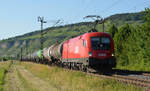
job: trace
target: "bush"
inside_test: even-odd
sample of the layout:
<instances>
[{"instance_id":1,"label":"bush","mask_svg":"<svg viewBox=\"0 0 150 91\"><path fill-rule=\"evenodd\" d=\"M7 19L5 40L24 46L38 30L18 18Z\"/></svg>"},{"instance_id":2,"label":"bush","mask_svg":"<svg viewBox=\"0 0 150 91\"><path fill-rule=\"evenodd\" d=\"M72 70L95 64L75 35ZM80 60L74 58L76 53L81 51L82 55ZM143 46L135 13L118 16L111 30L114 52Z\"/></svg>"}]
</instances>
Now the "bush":
<instances>
[{"instance_id":1,"label":"bush","mask_svg":"<svg viewBox=\"0 0 150 91\"><path fill-rule=\"evenodd\" d=\"M150 13L150 9L148 9L144 12L147 12L148 16L147 14L145 18L145 23L141 25L131 26L133 25L126 24L119 28L118 33L117 31L114 35L114 39L116 52L116 56L118 61L118 65L119 67L124 66L129 66L133 68L136 67L135 69L137 70L137 69L141 70L145 70L145 67L149 67L150 63L150 46L149 48L150 42L150 28L149 23L150 25L150 19L149 17Z\"/></svg>"}]
</instances>

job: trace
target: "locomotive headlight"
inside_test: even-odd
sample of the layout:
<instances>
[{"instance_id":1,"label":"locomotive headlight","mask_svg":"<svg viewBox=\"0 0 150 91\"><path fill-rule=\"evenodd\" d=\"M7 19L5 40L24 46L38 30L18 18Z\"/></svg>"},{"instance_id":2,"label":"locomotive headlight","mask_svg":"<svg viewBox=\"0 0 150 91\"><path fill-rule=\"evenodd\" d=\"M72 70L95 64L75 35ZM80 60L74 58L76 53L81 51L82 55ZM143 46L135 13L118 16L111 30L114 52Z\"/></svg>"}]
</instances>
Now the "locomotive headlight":
<instances>
[{"instance_id":1,"label":"locomotive headlight","mask_svg":"<svg viewBox=\"0 0 150 91\"><path fill-rule=\"evenodd\" d=\"M115 54L116 53L112 52L112 56L115 56Z\"/></svg>"},{"instance_id":2,"label":"locomotive headlight","mask_svg":"<svg viewBox=\"0 0 150 91\"><path fill-rule=\"evenodd\" d=\"M113 52L112 55L113 56L115 56Z\"/></svg>"},{"instance_id":3,"label":"locomotive headlight","mask_svg":"<svg viewBox=\"0 0 150 91\"><path fill-rule=\"evenodd\" d=\"M92 56L92 52L89 52L89 56Z\"/></svg>"}]
</instances>

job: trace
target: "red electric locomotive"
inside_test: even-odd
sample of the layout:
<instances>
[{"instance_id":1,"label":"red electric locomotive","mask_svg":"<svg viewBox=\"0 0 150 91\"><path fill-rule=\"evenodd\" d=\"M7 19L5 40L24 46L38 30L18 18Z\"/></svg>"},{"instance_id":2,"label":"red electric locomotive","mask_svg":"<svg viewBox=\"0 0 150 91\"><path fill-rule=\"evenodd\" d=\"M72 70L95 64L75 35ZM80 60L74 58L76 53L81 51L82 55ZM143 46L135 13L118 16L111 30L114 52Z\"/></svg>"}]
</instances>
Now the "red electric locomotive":
<instances>
[{"instance_id":1,"label":"red electric locomotive","mask_svg":"<svg viewBox=\"0 0 150 91\"><path fill-rule=\"evenodd\" d=\"M49 63L56 64L60 65L60 64L66 67L73 68L77 68L81 70L87 70L87 68L101 69L103 70L107 69L111 69L116 66L116 60L114 54L114 45L112 37L108 33L100 32L90 32L68 40L59 44L59 43L53 45L48 48L45 48L45 50L43 50L43 54L44 58L48 60Z\"/></svg>"},{"instance_id":2,"label":"red electric locomotive","mask_svg":"<svg viewBox=\"0 0 150 91\"><path fill-rule=\"evenodd\" d=\"M86 33L82 35L71 39L64 42L63 45L62 53L62 57L61 59L62 63L67 64L69 63L72 66L81 66L83 68L91 67L93 68L107 69L111 69L111 68L116 66L116 61L114 55L114 44L112 38L109 34L101 32L92 32L90 33Z\"/></svg>"}]
</instances>

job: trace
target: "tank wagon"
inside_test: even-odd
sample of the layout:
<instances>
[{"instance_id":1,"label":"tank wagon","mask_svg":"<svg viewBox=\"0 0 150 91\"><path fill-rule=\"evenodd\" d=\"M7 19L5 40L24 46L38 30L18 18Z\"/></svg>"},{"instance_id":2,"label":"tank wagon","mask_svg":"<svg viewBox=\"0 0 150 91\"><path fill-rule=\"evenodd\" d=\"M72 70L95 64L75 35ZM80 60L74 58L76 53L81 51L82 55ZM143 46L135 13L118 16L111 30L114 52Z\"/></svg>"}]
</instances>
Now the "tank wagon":
<instances>
[{"instance_id":1,"label":"tank wagon","mask_svg":"<svg viewBox=\"0 0 150 91\"><path fill-rule=\"evenodd\" d=\"M52 45L49 47L44 49L41 53L43 56L44 60L41 61L46 61L46 59L49 63L53 63L61 65L66 67L73 68L77 68L81 70L87 70L87 68L102 69L111 69L116 66L116 60L114 54L114 43L112 38L111 35L108 34L103 32L89 32L91 33L86 33L82 35L78 36L74 38L72 38L61 43L59 43ZM40 56L42 55L37 55ZM35 58L37 57L32 57Z\"/></svg>"}]
</instances>

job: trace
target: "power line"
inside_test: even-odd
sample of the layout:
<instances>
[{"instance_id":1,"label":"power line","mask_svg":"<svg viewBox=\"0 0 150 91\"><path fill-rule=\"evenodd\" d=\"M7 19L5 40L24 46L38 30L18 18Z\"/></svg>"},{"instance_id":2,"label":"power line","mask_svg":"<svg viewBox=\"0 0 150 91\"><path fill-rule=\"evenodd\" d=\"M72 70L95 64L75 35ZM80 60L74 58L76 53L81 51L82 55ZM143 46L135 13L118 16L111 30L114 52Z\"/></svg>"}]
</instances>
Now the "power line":
<instances>
[{"instance_id":1,"label":"power line","mask_svg":"<svg viewBox=\"0 0 150 91\"><path fill-rule=\"evenodd\" d=\"M101 12L108 12L108 9L110 9L114 6L118 4L118 3L121 1L117 0L115 2L108 6L109 7L105 9ZM90 4L89 2L88 4L84 9L84 13L86 11L87 7L89 7L91 5L91 1L93 0L90 0ZM104 27L103 29L104 32ZM104 26L104 24L102 25ZM95 9L95 11L96 11L96 10ZM105 19L104 18L104 20L105 20Z\"/></svg>"},{"instance_id":2,"label":"power line","mask_svg":"<svg viewBox=\"0 0 150 91\"><path fill-rule=\"evenodd\" d=\"M38 20L38 22L40 22L41 29L40 32L40 36L41 34L40 39L40 45L41 43L40 48L42 51L43 49L44 39L43 41L44 37L44 35L49 31L45 31L44 33L43 28L43 24L48 22L44 20L44 17L40 17L39 15ZM58 20L54 23L52 27L53 27L59 24L59 23L63 23L64 22L60 19Z\"/></svg>"},{"instance_id":3,"label":"power line","mask_svg":"<svg viewBox=\"0 0 150 91\"><path fill-rule=\"evenodd\" d=\"M103 13L107 11L116 5L120 2L120 0L116 0L115 2L110 5L105 9L102 11Z\"/></svg>"},{"instance_id":4,"label":"power line","mask_svg":"<svg viewBox=\"0 0 150 91\"><path fill-rule=\"evenodd\" d=\"M134 5L132 8L129 9L133 9L133 7L135 11L137 8L138 7L142 6L140 5L148 4L149 2L149 6L147 7L150 7L150 1L143 1L145 2ZM145 8L146 8L146 7L145 6Z\"/></svg>"},{"instance_id":5,"label":"power line","mask_svg":"<svg viewBox=\"0 0 150 91\"><path fill-rule=\"evenodd\" d=\"M94 1L92 0L88 0L90 1L86 4L88 5L84 5L86 6L83 8L84 13L85 12L88 10L86 9L90 7L92 2Z\"/></svg>"},{"instance_id":6,"label":"power line","mask_svg":"<svg viewBox=\"0 0 150 91\"><path fill-rule=\"evenodd\" d=\"M47 23L51 23L52 25L49 27L53 27L58 26L62 24L64 24L64 20L63 19L60 19L56 20L47 20Z\"/></svg>"},{"instance_id":7,"label":"power line","mask_svg":"<svg viewBox=\"0 0 150 91\"><path fill-rule=\"evenodd\" d=\"M95 22L94 28L93 27L92 32L94 30L94 32L97 31L96 28L97 24L102 24L102 28L103 32L105 31L104 28L104 23L106 22L107 18L103 18L97 15L90 15L86 16L82 19L90 18L94 20Z\"/></svg>"}]
</instances>

